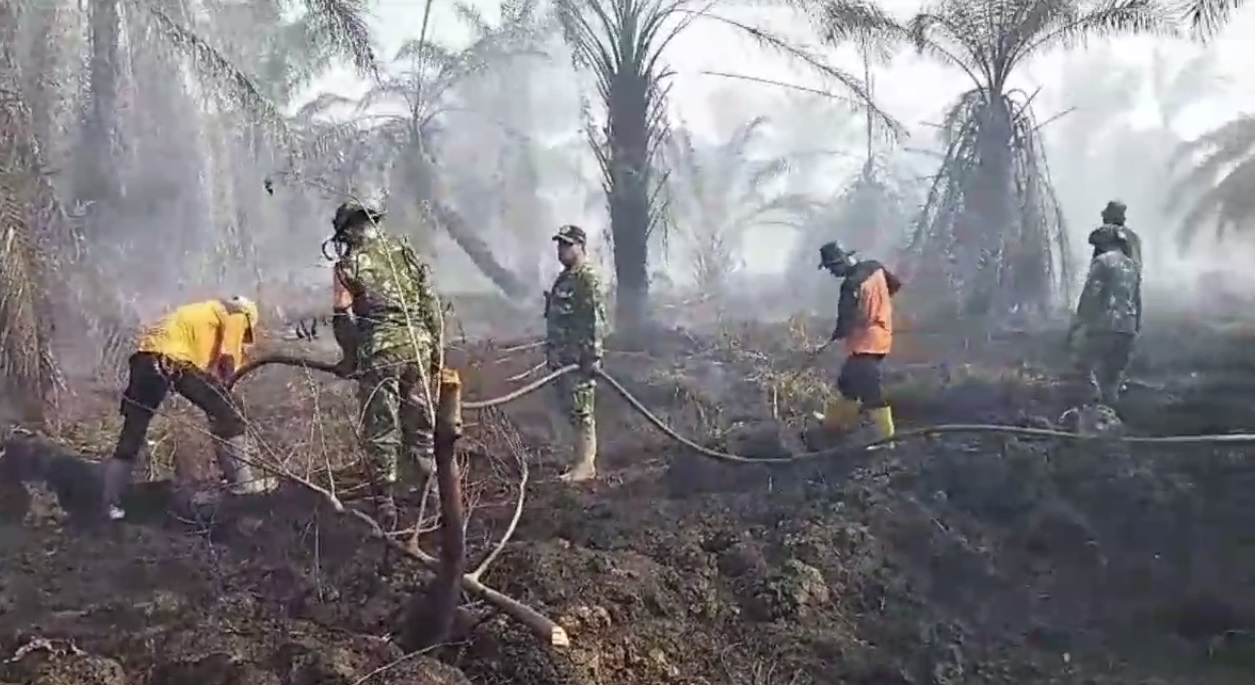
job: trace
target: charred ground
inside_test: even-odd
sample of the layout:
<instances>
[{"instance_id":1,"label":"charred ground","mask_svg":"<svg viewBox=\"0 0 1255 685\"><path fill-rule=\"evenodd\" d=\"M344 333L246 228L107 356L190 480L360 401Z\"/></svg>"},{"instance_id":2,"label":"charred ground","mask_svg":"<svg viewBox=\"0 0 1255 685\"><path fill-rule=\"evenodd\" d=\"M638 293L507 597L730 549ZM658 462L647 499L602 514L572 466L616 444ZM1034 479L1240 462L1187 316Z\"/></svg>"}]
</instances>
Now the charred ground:
<instances>
[{"instance_id":1,"label":"charred ground","mask_svg":"<svg viewBox=\"0 0 1255 685\"><path fill-rule=\"evenodd\" d=\"M511 518L518 454L532 464L524 515L512 542L485 580L559 621L572 634L572 648L551 650L505 619L470 605L449 645L407 659L387 638L402 624L407 596L427 578L300 487L289 486L269 499L223 504L208 521L182 522L164 515L159 487L141 488L132 506L141 523L101 529L79 526L68 517L74 487L61 500L21 465L31 438L9 439L1 543L0 683L146 685L463 683L850 683L1248 683L1255 668L1255 540L1246 532L1255 513L1255 471L1242 448L1216 446L1110 447L989 435L912 441L892 451L786 467L728 466L685 454L608 392L599 407L605 472L596 486L572 490L557 483L543 396L531 395L499 412L471 415L463 447L474 516L468 534L475 560ZM798 329L740 327L714 335L670 334L610 356L606 367L681 431L733 451L768 457L800 447L804 418L837 358L817 369L796 351ZM954 421L1042 425L1061 412L1054 390L1059 332L1010 334L968 348L920 334L903 345L890 385L903 427ZM1247 409L1255 371L1244 366L1242 333L1216 330L1181 348L1170 334L1144 339L1124 413L1139 434L1221 432L1255 427ZM329 467L345 500L353 498L352 391L345 383L288 369L268 369L245 383L250 416L273 461L323 479ZM108 450L115 398L82 386L63 424L63 450L97 457ZM538 360L536 353L481 345L459 352L472 397L497 396ZM154 432L153 469L207 462L195 415L178 405Z\"/></svg>"}]
</instances>

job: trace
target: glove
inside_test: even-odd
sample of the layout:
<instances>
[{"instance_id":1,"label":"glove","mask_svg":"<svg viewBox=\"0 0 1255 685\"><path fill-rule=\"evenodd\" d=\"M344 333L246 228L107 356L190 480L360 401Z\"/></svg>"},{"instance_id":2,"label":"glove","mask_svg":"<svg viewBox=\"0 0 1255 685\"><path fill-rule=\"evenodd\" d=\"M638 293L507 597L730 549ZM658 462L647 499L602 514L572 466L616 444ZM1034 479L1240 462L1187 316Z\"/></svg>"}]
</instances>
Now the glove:
<instances>
[{"instance_id":1,"label":"glove","mask_svg":"<svg viewBox=\"0 0 1255 685\"><path fill-rule=\"evenodd\" d=\"M355 322L350 317L347 311L335 311L332 318L333 335L342 352L342 358L335 366L335 374L346 377L357 371L357 354L358 350L357 329Z\"/></svg>"}]
</instances>

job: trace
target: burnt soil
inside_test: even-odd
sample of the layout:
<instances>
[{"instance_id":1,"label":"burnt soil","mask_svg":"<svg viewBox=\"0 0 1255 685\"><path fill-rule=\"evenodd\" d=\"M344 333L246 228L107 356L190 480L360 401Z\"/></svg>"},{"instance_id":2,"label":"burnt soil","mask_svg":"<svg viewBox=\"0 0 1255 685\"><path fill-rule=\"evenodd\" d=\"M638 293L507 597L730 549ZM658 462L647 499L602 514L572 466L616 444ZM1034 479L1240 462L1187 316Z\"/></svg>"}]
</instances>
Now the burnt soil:
<instances>
[{"instance_id":1,"label":"burnt soil","mask_svg":"<svg viewBox=\"0 0 1255 685\"><path fill-rule=\"evenodd\" d=\"M1250 683L1255 675L1255 496L1255 472L1245 448L1218 446L1121 447L985 435L915 441L891 450L787 467L720 465L684 453L605 391L599 401L603 474L592 486L567 487L554 480L564 455L552 449L543 392L484 416L469 415L463 446L476 500L468 539L475 559L510 517L511 451L532 465L523 522L484 581L557 620L571 632L572 647L554 650L480 605L471 604L448 645L406 658L389 638L401 628L407 596L429 579L294 484L269 497L221 503L210 520L184 521L165 513L162 484L137 487L126 525L88 525L73 516L90 499L92 475L53 473L80 454L99 460L117 428L112 394L84 386L65 411L60 447L20 434L7 443L0 525L0 684L77 685L348 685L488 683L743 684ZM746 330L738 351L710 337L671 334L610 356L606 367L678 427L715 445L768 457L791 447L800 425L781 431L770 421L756 363L795 369L800 362L781 331ZM977 353L923 342L888 370L901 427L956 421L1045 425L1059 414L1055 333L989 342ZM1218 332L1182 351L1171 336L1143 341L1122 415L1137 434L1224 432L1255 428L1249 408L1255 369L1243 366L1245 339ZM345 383L271 367L244 383L250 415L275 462L316 471L331 464L345 500L353 499L352 393ZM153 468L170 459L189 472L212 471L195 412L178 404L154 427ZM459 354L471 398L499 394L539 357L482 346Z\"/></svg>"}]
</instances>

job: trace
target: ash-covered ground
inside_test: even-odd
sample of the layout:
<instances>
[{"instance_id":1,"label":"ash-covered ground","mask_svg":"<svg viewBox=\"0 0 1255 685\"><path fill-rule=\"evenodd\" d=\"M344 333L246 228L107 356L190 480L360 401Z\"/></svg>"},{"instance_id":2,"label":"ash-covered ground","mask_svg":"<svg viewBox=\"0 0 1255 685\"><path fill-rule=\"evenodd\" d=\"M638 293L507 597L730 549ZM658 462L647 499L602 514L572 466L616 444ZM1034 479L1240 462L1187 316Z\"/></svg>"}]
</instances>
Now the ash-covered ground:
<instances>
[{"instance_id":1,"label":"ash-covered ground","mask_svg":"<svg viewBox=\"0 0 1255 685\"><path fill-rule=\"evenodd\" d=\"M573 645L554 649L471 598L448 644L408 657L389 639L403 627L407 597L431 578L297 484L260 500L223 502L208 520L180 521L164 512L162 486L139 487L131 501L134 523L101 527L74 518L92 487L55 472L42 439L15 435L6 446L0 549L0 683L47 685L371 685L428 683L825 685L1110 683L1203 685L1252 682L1255 669L1255 537L1255 470L1246 447L1227 445L1112 445L986 434L912 440L893 449L788 465L731 465L693 455L660 433L610 392L599 398L603 476L589 487L569 487L555 481L564 455L553 447L543 391L496 411L469 415L462 445L470 510L469 557L477 561L509 524L521 458L530 465L524 512L512 540L483 581L561 623ZM719 334L666 333L636 347L613 344L605 367L679 431L709 445L751 456L776 457L809 441L807 421L841 362L835 355L816 363L801 352L799 325L725 327ZM1058 417L1062 332L1004 333L977 344L905 333L886 375L902 429L952 421L1044 426ZM1195 331L1183 349L1178 328L1161 322L1143 339L1121 412L1134 435L1234 432L1254 428L1255 366L1241 330ZM327 486L348 502L357 494L351 384L293 369L270 367L242 383L249 414L270 462ZM105 455L116 428L114 388L82 383L66 407L58 450L66 462ZM178 403L153 427L150 468L155 477L209 470L207 442L194 411ZM537 349L503 353L499 345L472 345L453 353L473 399L498 395L522 382L508 380L539 362ZM427 531L421 544L435 551L436 536Z\"/></svg>"}]
</instances>

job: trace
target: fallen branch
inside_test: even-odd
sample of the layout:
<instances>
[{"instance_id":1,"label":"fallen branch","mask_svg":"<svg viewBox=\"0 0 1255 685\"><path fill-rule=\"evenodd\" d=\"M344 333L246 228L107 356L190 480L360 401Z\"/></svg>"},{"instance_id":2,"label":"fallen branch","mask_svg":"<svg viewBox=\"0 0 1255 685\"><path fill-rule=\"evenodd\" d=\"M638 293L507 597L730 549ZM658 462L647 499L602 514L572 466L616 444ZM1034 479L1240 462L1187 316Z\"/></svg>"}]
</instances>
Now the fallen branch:
<instances>
[{"instance_id":1,"label":"fallen branch","mask_svg":"<svg viewBox=\"0 0 1255 685\"><path fill-rule=\"evenodd\" d=\"M461 409L487 409L518 399L577 369L577 365L570 365L503 396L478 402L460 403L460 378L450 370L443 371L437 426L437 446L446 445L448 461L441 469L442 454L437 452L437 477L442 516L442 559L433 557L414 545L404 543L390 535L370 516L360 511L346 507L332 492L290 472L275 472L280 476L322 497L338 513L349 515L367 525L372 536L436 574L438 589L443 579L459 577L461 588L473 597L484 601L528 628L539 638L556 647L570 646L569 636L563 628L526 605L483 584L479 578L508 542L516 529L522 508L522 484L514 516L508 529L490 553L471 574L462 573L465 549L461 489L452 450L461 431ZM267 365L284 365L324 372L343 378L353 377L342 373L336 364L293 355L268 355L243 365L226 385L232 387L245 376ZM452 622L457 607L457 593L443 593L437 590L437 620ZM439 631L447 635L450 624ZM452 382L447 396L445 382Z\"/></svg>"},{"instance_id":2,"label":"fallen branch","mask_svg":"<svg viewBox=\"0 0 1255 685\"><path fill-rule=\"evenodd\" d=\"M525 604L485 585L472 575L462 575L460 581L461 589L474 598L481 600L527 628L538 638L555 647L565 647L570 645L569 635L561 626ZM436 558L391 536L369 515L359 510L348 507L327 489L289 472L278 474L283 478L319 496L338 514L345 515L362 523L367 529L370 536L381 541L393 550L414 561L426 570L439 575L442 563Z\"/></svg>"}]
</instances>

